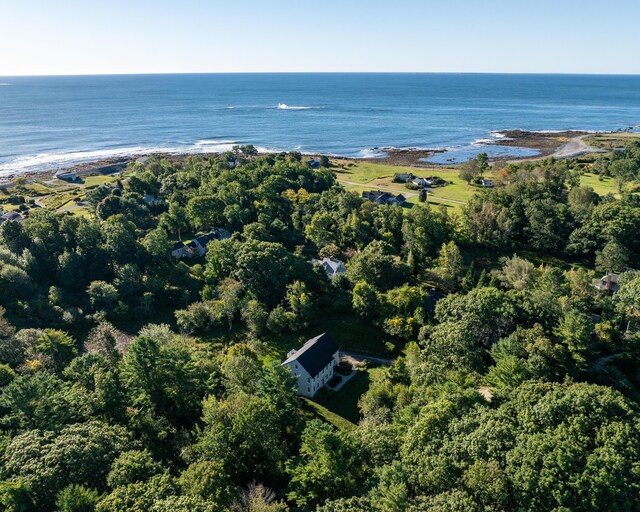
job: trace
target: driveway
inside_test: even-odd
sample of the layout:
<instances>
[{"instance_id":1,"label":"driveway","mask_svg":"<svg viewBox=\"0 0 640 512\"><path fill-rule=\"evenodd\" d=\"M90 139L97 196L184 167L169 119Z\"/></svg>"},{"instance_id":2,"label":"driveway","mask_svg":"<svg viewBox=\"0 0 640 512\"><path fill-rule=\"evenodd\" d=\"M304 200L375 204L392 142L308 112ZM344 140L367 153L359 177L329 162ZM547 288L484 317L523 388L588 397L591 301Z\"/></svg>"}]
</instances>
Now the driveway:
<instances>
[{"instance_id":1,"label":"driveway","mask_svg":"<svg viewBox=\"0 0 640 512\"><path fill-rule=\"evenodd\" d=\"M354 364L362 362L374 362L386 365L391 365L395 363L395 359L386 358L375 356L368 354L359 352L351 351L343 351L341 350L339 354L341 358L349 360Z\"/></svg>"}]
</instances>

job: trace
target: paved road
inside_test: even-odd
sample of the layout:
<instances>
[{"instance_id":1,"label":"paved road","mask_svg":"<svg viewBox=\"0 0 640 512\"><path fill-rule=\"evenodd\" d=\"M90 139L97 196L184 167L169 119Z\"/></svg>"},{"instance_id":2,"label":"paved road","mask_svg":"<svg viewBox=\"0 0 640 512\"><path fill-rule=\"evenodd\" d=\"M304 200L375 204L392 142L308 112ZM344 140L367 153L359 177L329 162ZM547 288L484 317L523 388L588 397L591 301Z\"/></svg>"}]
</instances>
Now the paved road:
<instances>
[{"instance_id":1,"label":"paved road","mask_svg":"<svg viewBox=\"0 0 640 512\"><path fill-rule=\"evenodd\" d=\"M400 192L396 189L394 189L372 185L365 183L359 183L343 180L338 180L339 184L356 185L354 186L366 187L370 186L370 188L383 191L395 193L403 193L401 194L408 198L418 195L413 192L408 192L402 191ZM429 197L447 202L459 204L465 204L464 201L455 200L444 198L434 195L433 196L432 189L428 189Z\"/></svg>"}]
</instances>

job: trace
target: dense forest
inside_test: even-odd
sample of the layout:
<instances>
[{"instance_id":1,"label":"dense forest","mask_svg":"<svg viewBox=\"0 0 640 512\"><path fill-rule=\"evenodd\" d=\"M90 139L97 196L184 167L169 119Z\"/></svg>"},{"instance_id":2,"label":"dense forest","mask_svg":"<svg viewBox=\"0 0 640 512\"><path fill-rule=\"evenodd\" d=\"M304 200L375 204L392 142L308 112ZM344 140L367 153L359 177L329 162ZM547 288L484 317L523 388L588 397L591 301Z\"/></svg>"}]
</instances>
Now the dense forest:
<instances>
[{"instance_id":1,"label":"dense forest","mask_svg":"<svg viewBox=\"0 0 640 512\"><path fill-rule=\"evenodd\" d=\"M0 503L5 511L187 512L317 510L325 512L370 511L640 511L640 271L640 197L633 188L640 176L640 143L597 159L527 162L495 170L495 187L479 190L459 214L421 204L408 207L377 205L340 186L326 158L321 169L312 169L299 153L258 155L248 146L232 154L131 164L115 185L101 185L88 192L89 217L34 208L25 220L0 223ZM280 363L304 332L325 332L324 318L337 314L382 333L392 364L378 366L359 402L359 423L340 429L304 408L291 374ZM171 256L175 241L192 239L214 228L225 228L231 237L209 242L205 257L179 260ZM619 180L620 194L601 196L579 182L584 168ZM347 272L332 279L311 259L330 256L345 262ZM617 292L596 289L593 282L609 272L619 275Z\"/></svg>"}]
</instances>

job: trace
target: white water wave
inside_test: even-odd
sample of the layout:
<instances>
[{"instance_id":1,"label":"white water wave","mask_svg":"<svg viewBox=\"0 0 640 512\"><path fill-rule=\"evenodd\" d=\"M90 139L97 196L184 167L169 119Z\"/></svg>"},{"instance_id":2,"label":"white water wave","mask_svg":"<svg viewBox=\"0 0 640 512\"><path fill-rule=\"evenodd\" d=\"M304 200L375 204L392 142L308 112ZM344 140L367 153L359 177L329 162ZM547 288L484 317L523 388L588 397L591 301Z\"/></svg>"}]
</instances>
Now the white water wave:
<instances>
[{"instance_id":1,"label":"white water wave","mask_svg":"<svg viewBox=\"0 0 640 512\"><path fill-rule=\"evenodd\" d=\"M309 110L316 109L319 107L309 106L298 106L288 105L284 103L279 103L277 109L282 110Z\"/></svg>"},{"instance_id":2,"label":"white water wave","mask_svg":"<svg viewBox=\"0 0 640 512\"><path fill-rule=\"evenodd\" d=\"M69 166L94 161L110 158L124 157L142 155L152 152L172 152L173 148L130 147L110 150L79 151L69 152L59 152L41 153L36 155L19 157L8 163L0 164L0 176L4 176L12 174L20 174L32 171L42 171L54 169L63 166Z\"/></svg>"},{"instance_id":3,"label":"white water wave","mask_svg":"<svg viewBox=\"0 0 640 512\"><path fill-rule=\"evenodd\" d=\"M490 131L490 137L477 139L471 142L472 146L485 145L490 145L495 144L499 141L509 141L514 139L507 137L505 133L501 131Z\"/></svg>"},{"instance_id":4,"label":"white water wave","mask_svg":"<svg viewBox=\"0 0 640 512\"><path fill-rule=\"evenodd\" d=\"M221 153L233 150L231 149L240 142L233 140L203 139L190 144L175 146L140 146L88 151L52 152L20 157L8 162L0 164L0 176L17 175L32 172L48 171L72 166L84 163L116 158L128 158L152 154L168 154L172 155L183 154ZM265 153L279 151L271 147L256 147L259 153Z\"/></svg>"},{"instance_id":5,"label":"white water wave","mask_svg":"<svg viewBox=\"0 0 640 512\"><path fill-rule=\"evenodd\" d=\"M376 148L371 148L365 149L359 151L355 156L357 158L384 158L388 156L388 153L383 150Z\"/></svg>"}]
</instances>

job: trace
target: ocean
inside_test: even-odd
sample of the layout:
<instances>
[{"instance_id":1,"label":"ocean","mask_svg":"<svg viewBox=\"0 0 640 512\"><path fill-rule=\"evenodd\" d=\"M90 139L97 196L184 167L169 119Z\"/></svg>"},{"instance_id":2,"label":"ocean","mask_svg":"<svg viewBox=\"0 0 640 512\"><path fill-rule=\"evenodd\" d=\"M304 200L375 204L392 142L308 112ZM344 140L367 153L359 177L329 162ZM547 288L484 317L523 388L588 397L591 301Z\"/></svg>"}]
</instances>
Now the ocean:
<instances>
[{"instance_id":1,"label":"ocean","mask_svg":"<svg viewBox=\"0 0 640 512\"><path fill-rule=\"evenodd\" d=\"M507 156L536 154L531 149L484 145L496 137L495 131L509 129L542 130L584 130L603 131L636 128L640 123L640 76L364 73L306 74L225 74L38 77L0 77L0 175L54 169L78 163L123 155L137 155L151 152L190 153L224 151L236 144L252 144L264 151L296 151L356 157L379 156L385 147L447 149L446 158L461 161L481 151Z\"/></svg>"}]
</instances>

